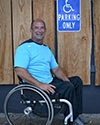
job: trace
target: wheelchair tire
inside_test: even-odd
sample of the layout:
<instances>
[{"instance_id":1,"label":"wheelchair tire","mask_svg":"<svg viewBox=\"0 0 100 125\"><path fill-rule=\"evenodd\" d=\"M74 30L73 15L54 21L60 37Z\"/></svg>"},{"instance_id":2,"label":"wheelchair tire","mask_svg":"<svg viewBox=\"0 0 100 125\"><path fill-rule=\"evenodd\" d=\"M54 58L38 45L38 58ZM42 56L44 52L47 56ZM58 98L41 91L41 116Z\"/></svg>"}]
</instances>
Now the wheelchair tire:
<instances>
[{"instance_id":1,"label":"wheelchair tire","mask_svg":"<svg viewBox=\"0 0 100 125\"><path fill-rule=\"evenodd\" d=\"M23 85L19 85L11 90L7 95L4 103L4 110L5 116L7 120L10 125L25 125L27 121L27 125L30 124L28 125L32 124L30 125L35 125L35 121L33 121L37 118L39 120L37 115L39 115L38 112L38 110L36 111L35 112L34 107L38 101L38 103L41 103L41 101L44 105L44 102L46 107L47 113L47 115L43 122L44 122L43 125L50 125L52 122L54 116L54 112L52 103L50 99L46 93L40 89L36 87L31 85L26 85L27 84ZM21 91L24 91L22 90L28 91L32 93L35 93L42 99L40 100L35 99L35 100L31 98L28 98L28 94L26 97L26 100L23 100L22 96ZM38 124L37 122L36 124ZM34 98L34 95L33 96Z\"/></svg>"}]
</instances>

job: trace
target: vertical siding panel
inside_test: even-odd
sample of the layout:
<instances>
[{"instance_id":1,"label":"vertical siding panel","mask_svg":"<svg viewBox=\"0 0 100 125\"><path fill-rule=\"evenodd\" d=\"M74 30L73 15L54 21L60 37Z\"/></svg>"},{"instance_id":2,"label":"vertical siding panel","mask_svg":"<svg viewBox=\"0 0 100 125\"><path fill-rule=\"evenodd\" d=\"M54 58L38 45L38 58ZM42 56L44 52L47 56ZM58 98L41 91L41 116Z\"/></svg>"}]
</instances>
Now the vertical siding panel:
<instances>
[{"instance_id":1,"label":"vertical siding panel","mask_svg":"<svg viewBox=\"0 0 100 125\"><path fill-rule=\"evenodd\" d=\"M90 16L91 18L90 11L90 0L81 0L81 31L79 32L68 32L64 33L58 32L58 59L59 63L63 68L68 76L72 76L77 75L81 77L85 85L90 84L90 62L91 44L91 28Z\"/></svg>"},{"instance_id":2,"label":"vertical siding panel","mask_svg":"<svg viewBox=\"0 0 100 125\"><path fill-rule=\"evenodd\" d=\"M96 72L96 80L95 81L96 85L100 85L100 39L99 41L100 37L100 0L93 0L94 10L94 19L95 33L94 38L95 36L95 58Z\"/></svg>"},{"instance_id":3,"label":"vertical siding panel","mask_svg":"<svg viewBox=\"0 0 100 125\"><path fill-rule=\"evenodd\" d=\"M11 9L10 0L0 0L0 84L12 84L13 82L13 70L12 55L12 39L10 38L12 38L11 34L12 36L11 31Z\"/></svg>"},{"instance_id":4,"label":"vertical siding panel","mask_svg":"<svg viewBox=\"0 0 100 125\"><path fill-rule=\"evenodd\" d=\"M34 19L39 18L43 19L46 23L47 29L46 35L44 41L45 44L49 46L52 50L54 53L54 43L55 39L53 38L55 38L54 33L55 28L54 27L54 17L55 19L54 10L54 0L49 0L49 3L48 0L33 0L33 8L34 10L33 11Z\"/></svg>"},{"instance_id":5,"label":"vertical siding panel","mask_svg":"<svg viewBox=\"0 0 100 125\"><path fill-rule=\"evenodd\" d=\"M14 50L16 50L16 48L19 44L25 40L30 38L30 26L32 18L32 11L31 4L31 0L12 0L12 4L13 16L13 38L14 46Z\"/></svg>"}]
</instances>

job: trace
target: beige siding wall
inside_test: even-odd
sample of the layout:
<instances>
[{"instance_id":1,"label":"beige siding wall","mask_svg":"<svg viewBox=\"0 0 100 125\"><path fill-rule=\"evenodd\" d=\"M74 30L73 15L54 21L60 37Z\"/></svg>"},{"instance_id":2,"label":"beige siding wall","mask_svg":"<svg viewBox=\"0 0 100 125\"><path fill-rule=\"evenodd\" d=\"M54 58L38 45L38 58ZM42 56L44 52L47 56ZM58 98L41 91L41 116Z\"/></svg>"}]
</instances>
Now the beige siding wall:
<instances>
[{"instance_id":1,"label":"beige siding wall","mask_svg":"<svg viewBox=\"0 0 100 125\"><path fill-rule=\"evenodd\" d=\"M96 85L100 85L100 0L93 0L94 10L94 29L95 35L94 33L95 39L94 37L95 51L95 59L96 73L96 81L95 79Z\"/></svg>"},{"instance_id":2,"label":"beige siding wall","mask_svg":"<svg viewBox=\"0 0 100 125\"><path fill-rule=\"evenodd\" d=\"M52 50L55 55L55 20L56 22L55 15L55 0L43 0L0 0L0 84L10 84L17 83L18 83L18 81L15 74L13 74L13 56L12 56L15 52L16 48L19 44L25 40L30 38L30 24L32 19L41 18L46 22L47 27L47 31L46 36L44 40L44 43L48 45ZM77 32L65 32L67 33L59 32L57 30L58 44L58 60L59 64L63 69L68 76L78 75L82 78L85 85L89 85L90 83L90 63L91 49L92 39L91 18L91 0L81 0L81 31ZM95 36L95 43L96 71L97 69L96 76L96 85L100 85L100 53L99 36L100 32L99 29L99 17L100 13L99 8L100 4L99 0L95 0L94 4L94 8Z\"/></svg>"},{"instance_id":3,"label":"beige siding wall","mask_svg":"<svg viewBox=\"0 0 100 125\"><path fill-rule=\"evenodd\" d=\"M31 0L12 0L12 20L13 36L13 45L14 53L15 55L16 48L19 44L26 40L30 38L30 26L32 18L32 9ZM18 83L18 80L15 74L15 83Z\"/></svg>"},{"instance_id":4,"label":"beige siding wall","mask_svg":"<svg viewBox=\"0 0 100 125\"><path fill-rule=\"evenodd\" d=\"M91 19L90 21L91 14L90 10L91 5L90 0L83 0L85 1L81 1L81 28L80 32L74 32L58 33L58 52L59 62L65 71L68 75L68 76L72 76L76 75L80 76L83 80L84 84L90 84L90 61L91 45L92 41L91 32Z\"/></svg>"},{"instance_id":5,"label":"beige siding wall","mask_svg":"<svg viewBox=\"0 0 100 125\"><path fill-rule=\"evenodd\" d=\"M12 37L11 22L11 7L10 0L0 0L0 84L10 83L11 85L13 82L13 68L12 53Z\"/></svg>"}]
</instances>

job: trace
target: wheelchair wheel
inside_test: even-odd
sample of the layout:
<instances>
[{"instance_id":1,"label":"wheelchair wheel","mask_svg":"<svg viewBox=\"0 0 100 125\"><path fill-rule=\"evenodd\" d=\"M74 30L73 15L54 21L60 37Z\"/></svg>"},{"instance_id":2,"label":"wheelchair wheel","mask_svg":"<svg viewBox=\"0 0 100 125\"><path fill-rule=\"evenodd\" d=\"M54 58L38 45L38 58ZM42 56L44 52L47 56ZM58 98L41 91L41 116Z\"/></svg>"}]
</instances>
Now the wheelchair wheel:
<instances>
[{"instance_id":1,"label":"wheelchair wheel","mask_svg":"<svg viewBox=\"0 0 100 125\"><path fill-rule=\"evenodd\" d=\"M19 85L10 91L6 97L4 104L4 112L7 120L10 125L39 125L40 123L44 125L50 125L52 122L54 115L53 106L51 101L47 94L43 91L36 87L31 85L26 85L26 84L24 85ZM38 116L43 113L43 109L44 110L44 115L45 113L46 110L46 116L45 118L43 114L43 117L42 118ZM42 113L41 113L40 109L42 109ZM45 111L44 109L44 106L45 107ZM38 109L37 107L38 104ZM42 106L43 108L41 108Z\"/></svg>"}]
</instances>

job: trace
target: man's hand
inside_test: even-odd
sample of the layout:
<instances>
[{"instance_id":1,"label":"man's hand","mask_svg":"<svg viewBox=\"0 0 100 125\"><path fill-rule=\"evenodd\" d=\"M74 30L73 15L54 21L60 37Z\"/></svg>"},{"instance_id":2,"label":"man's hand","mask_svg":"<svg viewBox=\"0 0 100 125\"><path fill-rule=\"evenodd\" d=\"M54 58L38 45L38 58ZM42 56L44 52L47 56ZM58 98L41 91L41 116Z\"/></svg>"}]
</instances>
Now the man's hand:
<instances>
[{"instance_id":1,"label":"man's hand","mask_svg":"<svg viewBox=\"0 0 100 125\"><path fill-rule=\"evenodd\" d=\"M50 84L44 83L43 83L38 87L41 89L45 91L49 94L51 93L52 94L56 93L55 92L56 87Z\"/></svg>"}]
</instances>

